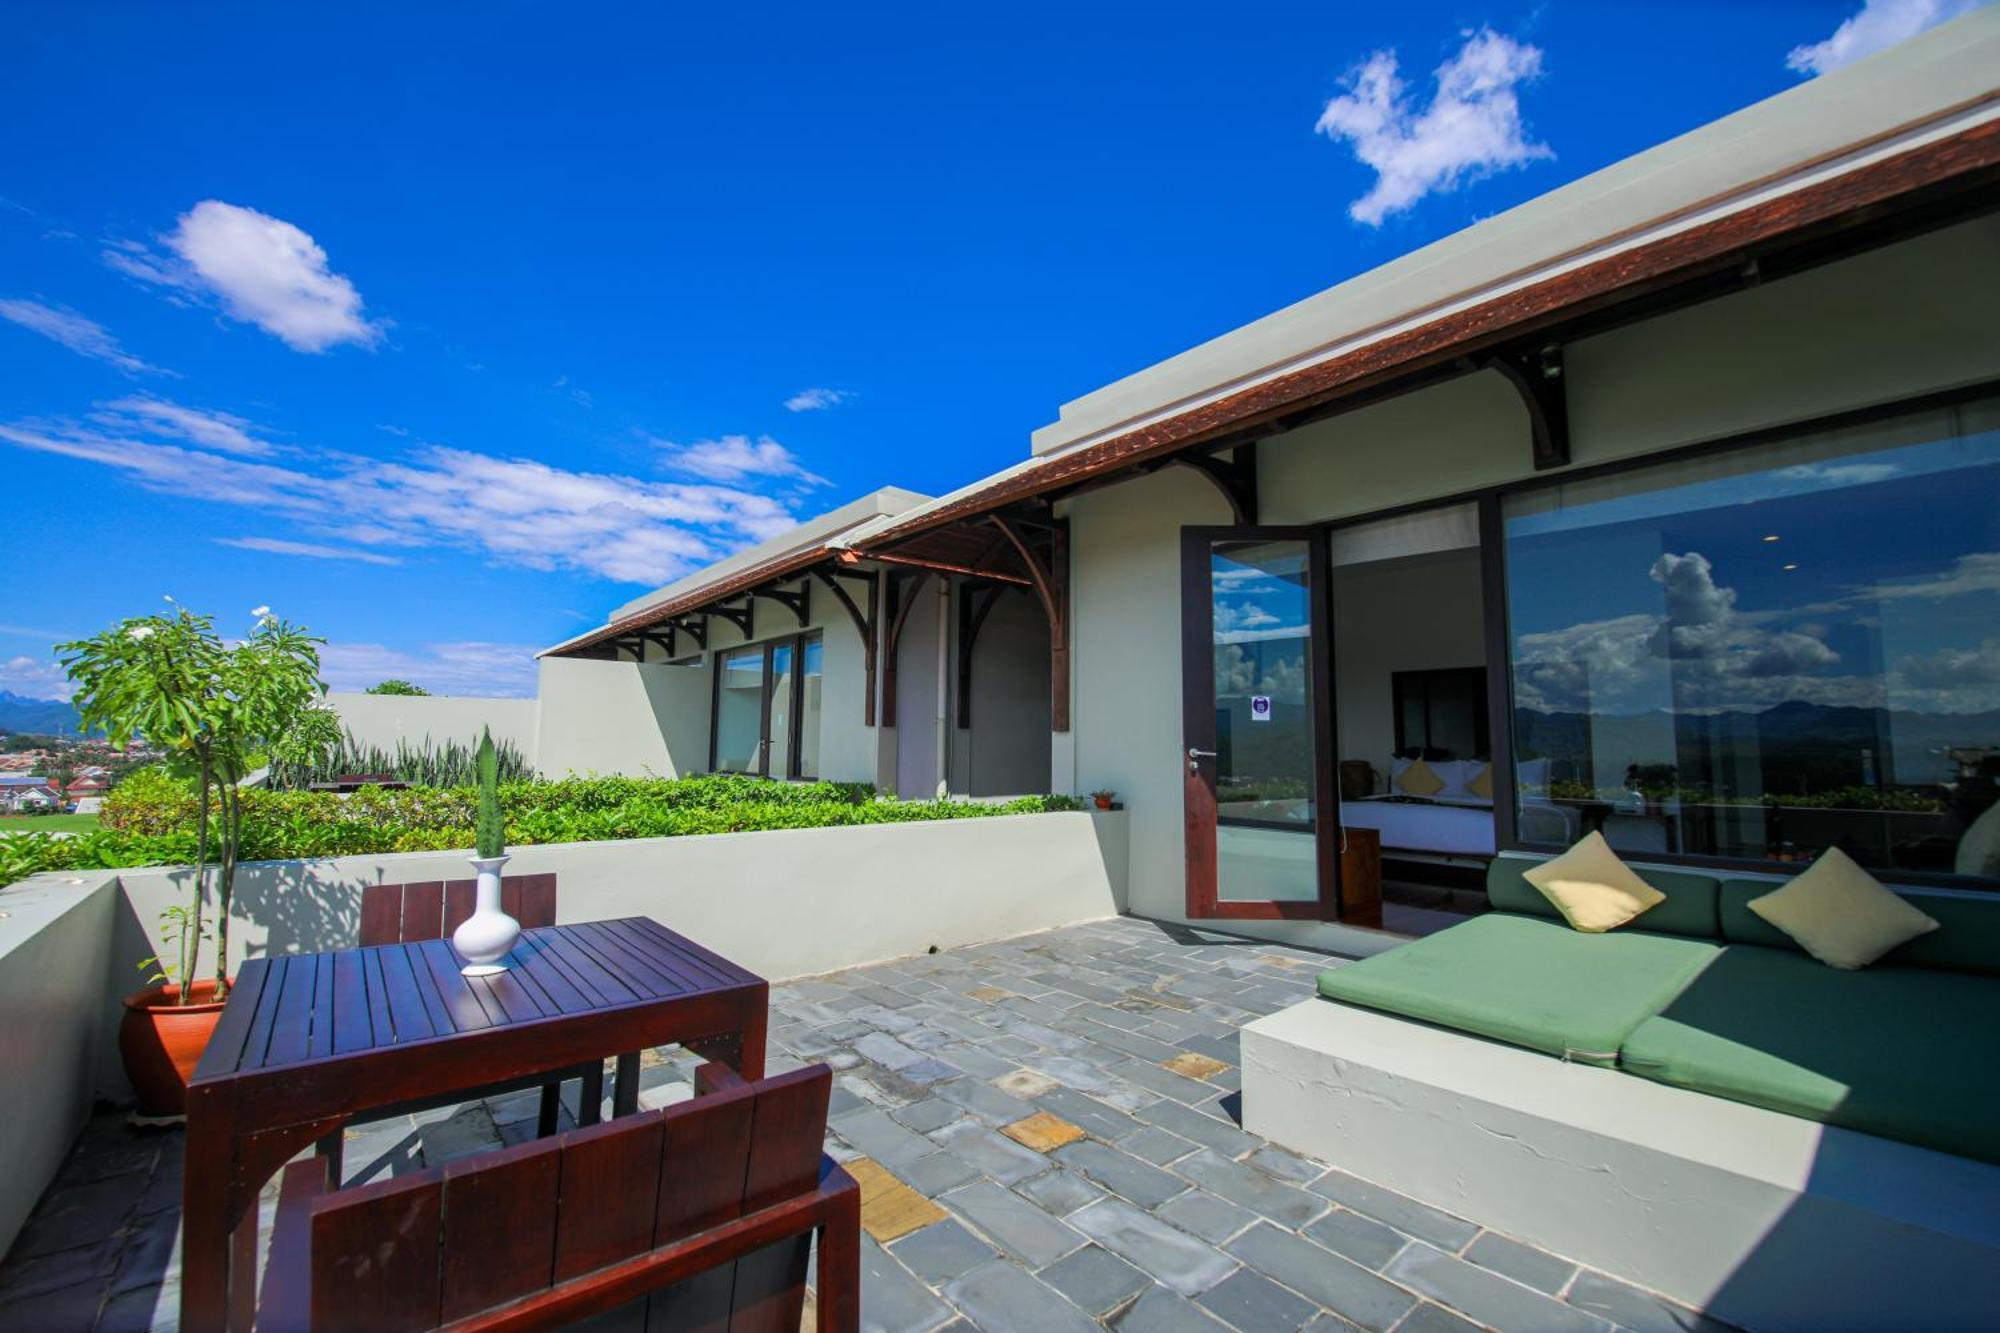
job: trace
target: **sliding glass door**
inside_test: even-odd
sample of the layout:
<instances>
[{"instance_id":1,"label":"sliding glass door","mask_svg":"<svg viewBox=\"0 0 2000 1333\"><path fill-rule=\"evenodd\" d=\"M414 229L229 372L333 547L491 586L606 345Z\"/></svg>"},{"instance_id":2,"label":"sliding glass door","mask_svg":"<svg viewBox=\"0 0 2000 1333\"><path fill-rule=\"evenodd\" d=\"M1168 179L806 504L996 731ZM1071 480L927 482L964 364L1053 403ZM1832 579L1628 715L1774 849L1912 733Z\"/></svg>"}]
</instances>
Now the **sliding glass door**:
<instances>
[{"instance_id":1,"label":"sliding glass door","mask_svg":"<svg viewBox=\"0 0 2000 1333\"><path fill-rule=\"evenodd\" d=\"M1330 799L1330 676L1325 541L1315 530L1290 528L1185 528L1183 556L1184 706L1182 760L1185 797L1188 914L1192 917L1333 918L1337 915L1337 801Z\"/></svg>"},{"instance_id":2,"label":"sliding glass door","mask_svg":"<svg viewBox=\"0 0 2000 1333\"><path fill-rule=\"evenodd\" d=\"M822 658L821 636L813 633L725 650L716 654L711 769L720 772L737 772L784 778L812 778L818 775Z\"/></svg>"}]
</instances>

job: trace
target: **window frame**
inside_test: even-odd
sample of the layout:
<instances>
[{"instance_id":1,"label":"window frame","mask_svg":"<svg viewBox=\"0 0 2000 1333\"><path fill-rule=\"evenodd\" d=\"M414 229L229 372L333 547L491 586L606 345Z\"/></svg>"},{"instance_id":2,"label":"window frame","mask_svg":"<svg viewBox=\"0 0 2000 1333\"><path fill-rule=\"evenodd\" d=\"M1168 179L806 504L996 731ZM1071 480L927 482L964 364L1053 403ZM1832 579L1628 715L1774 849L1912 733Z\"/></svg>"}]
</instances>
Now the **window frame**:
<instances>
[{"instance_id":1,"label":"window frame","mask_svg":"<svg viewBox=\"0 0 2000 1333\"><path fill-rule=\"evenodd\" d=\"M1621 476L1666 464L1790 441L1799 438L2000 398L2000 377L1952 389L1794 421L1597 464L1559 469L1529 477L1312 524L1327 533L1465 503L1477 505L1488 698L1489 735L1496 788L1506 790L1508 799L1494 801L1495 854L1513 851L1543 854L1565 850L1556 844L1523 841L1518 834L1511 633L1508 617L1506 551L1502 501L1583 480ZM1730 874L1753 874L1786 880L1805 871L1807 864L1673 852L1646 852L1636 860ZM1897 870L1890 875L1897 884L2000 892L2000 880L1933 871Z\"/></svg>"},{"instance_id":2,"label":"window frame","mask_svg":"<svg viewBox=\"0 0 2000 1333\"><path fill-rule=\"evenodd\" d=\"M709 655L711 678L711 700L708 754L708 771L717 772L718 729L723 675L721 662L727 656L755 649L760 654L762 675L759 699L759 733L756 768L730 771L770 779L771 734L770 729L773 697L775 653L779 647L790 647L793 654L787 731L788 753L787 772L776 780L787 781L818 781L802 774L802 749L806 646L818 640L822 648L822 678L824 671L824 642L821 630L810 630L713 649Z\"/></svg>"}]
</instances>

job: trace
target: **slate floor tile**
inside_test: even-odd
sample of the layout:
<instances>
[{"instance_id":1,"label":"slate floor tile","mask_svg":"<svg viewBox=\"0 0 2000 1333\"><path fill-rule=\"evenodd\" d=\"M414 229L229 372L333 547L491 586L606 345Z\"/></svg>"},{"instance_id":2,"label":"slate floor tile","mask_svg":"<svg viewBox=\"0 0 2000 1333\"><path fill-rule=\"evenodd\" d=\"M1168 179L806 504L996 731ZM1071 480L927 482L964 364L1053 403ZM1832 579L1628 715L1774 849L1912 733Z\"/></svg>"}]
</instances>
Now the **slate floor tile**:
<instances>
[{"instance_id":1,"label":"slate floor tile","mask_svg":"<svg viewBox=\"0 0 2000 1333\"><path fill-rule=\"evenodd\" d=\"M889 1246L889 1252L920 1278L934 1285L941 1284L973 1267L997 1257L994 1249L968 1231L957 1221L948 1218L903 1237Z\"/></svg>"},{"instance_id":2,"label":"slate floor tile","mask_svg":"<svg viewBox=\"0 0 2000 1333\"><path fill-rule=\"evenodd\" d=\"M940 1203L967 1221L973 1229L1007 1253L1034 1269L1044 1267L1083 1245L1086 1237L1073 1227L1053 1217L1028 1200L987 1181L980 1181L941 1197Z\"/></svg>"},{"instance_id":3,"label":"slate floor tile","mask_svg":"<svg viewBox=\"0 0 2000 1333\"><path fill-rule=\"evenodd\" d=\"M1387 1277L1483 1324L1508 1333L1607 1333L1611 1326L1602 1319L1424 1243L1410 1245L1384 1270Z\"/></svg>"},{"instance_id":4,"label":"slate floor tile","mask_svg":"<svg viewBox=\"0 0 2000 1333\"><path fill-rule=\"evenodd\" d=\"M1308 1186L1311 1190L1362 1214L1451 1252L1457 1252L1479 1232L1478 1225L1337 1170L1331 1170Z\"/></svg>"},{"instance_id":5,"label":"slate floor tile","mask_svg":"<svg viewBox=\"0 0 2000 1333\"><path fill-rule=\"evenodd\" d=\"M1186 1180L1103 1143L1086 1140L1061 1149L1054 1155L1064 1166L1078 1171L1100 1186L1146 1208L1156 1207L1188 1187Z\"/></svg>"},{"instance_id":6,"label":"slate floor tile","mask_svg":"<svg viewBox=\"0 0 2000 1333\"><path fill-rule=\"evenodd\" d=\"M1304 1229L1304 1234L1315 1242L1364 1266L1378 1271L1409 1243L1409 1238L1394 1229L1345 1208L1336 1207Z\"/></svg>"},{"instance_id":7,"label":"slate floor tile","mask_svg":"<svg viewBox=\"0 0 2000 1333\"><path fill-rule=\"evenodd\" d=\"M1203 1242L1118 1199L1106 1199L1078 1211L1068 1219L1075 1228L1184 1296L1194 1296L1216 1284L1238 1266L1231 1258Z\"/></svg>"},{"instance_id":8,"label":"slate floor tile","mask_svg":"<svg viewBox=\"0 0 2000 1333\"><path fill-rule=\"evenodd\" d=\"M1267 1222L1261 1222L1225 1246L1225 1251L1275 1280L1366 1329L1387 1330L1416 1304L1415 1295L1366 1269Z\"/></svg>"},{"instance_id":9,"label":"slate floor tile","mask_svg":"<svg viewBox=\"0 0 2000 1333\"><path fill-rule=\"evenodd\" d=\"M1259 1215L1198 1188L1191 1189L1159 1206L1155 1211L1157 1215L1171 1224L1212 1243L1221 1244L1259 1221Z\"/></svg>"},{"instance_id":10,"label":"slate floor tile","mask_svg":"<svg viewBox=\"0 0 2000 1333\"><path fill-rule=\"evenodd\" d=\"M1302 1189L1282 1183L1244 1164L1228 1160L1205 1148L1175 1164L1176 1173L1219 1196L1295 1230L1303 1226L1327 1209L1325 1200Z\"/></svg>"},{"instance_id":11,"label":"slate floor tile","mask_svg":"<svg viewBox=\"0 0 2000 1333\"><path fill-rule=\"evenodd\" d=\"M1143 1294L1120 1316L1109 1322L1120 1333L1220 1333L1228 1327L1191 1302L1164 1286L1156 1285Z\"/></svg>"},{"instance_id":12,"label":"slate floor tile","mask_svg":"<svg viewBox=\"0 0 2000 1333\"><path fill-rule=\"evenodd\" d=\"M1196 1302L1232 1326L1247 1333L1271 1333L1302 1328L1319 1314L1318 1307L1248 1268L1243 1268L1198 1298Z\"/></svg>"},{"instance_id":13,"label":"slate floor tile","mask_svg":"<svg viewBox=\"0 0 2000 1333\"><path fill-rule=\"evenodd\" d=\"M1553 1294L1561 1291L1577 1271L1577 1265L1497 1233L1482 1233L1462 1254L1471 1262L1541 1291Z\"/></svg>"},{"instance_id":14,"label":"slate floor tile","mask_svg":"<svg viewBox=\"0 0 2000 1333\"><path fill-rule=\"evenodd\" d=\"M1730 1326L1655 1294L1589 1269L1578 1273L1564 1297L1571 1305L1637 1333L1726 1333Z\"/></svg>"},{"instance_id":15,"label":"slate floor tile","mask_svg":"<svg viewBox=\"0 0 2000 1333\"><path fill-rule=\"evenodd\" d=\"M992 1333L1010 1333L1013 1329L1028 1333L1097 1333L1097 1325L1063 1297L1012 1263L995 1260L964 1273L944 1288L943 1294L976 1327Z\"/></svg>"},{"instance_id":16,"label":"slate floor tile","mask_svg":"<svg viewBox=\"0 0 2000 1333\"><path fill-rule=\"evenodd\" d=\"M1106 1313L1152 1285L1152 1279L1130 1264L1093 1243L1043 1269L1038 1276L1087 1313L1096 1316Z\"/></svg>"},{"instance_id":17,"label":"slate floor tile","mask_svg":"<svg viewBox=\"0 0 2000 1333\"><path fill-rule=\"evenodd\" d=\"M953 1317L953 1311L868 1236L861 1239L861 1321L863 1329L876 1333L918 1333L941 1326Z\"/></svg>"}]
</instances>

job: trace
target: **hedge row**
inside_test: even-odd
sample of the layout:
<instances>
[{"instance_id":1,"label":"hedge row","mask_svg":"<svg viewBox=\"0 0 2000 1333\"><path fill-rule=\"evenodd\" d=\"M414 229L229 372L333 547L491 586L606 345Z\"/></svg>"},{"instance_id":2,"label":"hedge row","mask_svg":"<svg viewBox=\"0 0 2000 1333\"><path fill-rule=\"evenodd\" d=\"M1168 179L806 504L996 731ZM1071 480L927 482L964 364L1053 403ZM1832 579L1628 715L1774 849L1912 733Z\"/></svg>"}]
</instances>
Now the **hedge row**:
<instances>
[{"instance_id":1,"label":"hedge row","mask_svg":"<svg viewBox=\"0 0 2000 1333\"><path fill-rule=\"evenodd\" d=\"M1031 796L996 805L950 800L906 801L880 798L865 784L787 783L730 774L674 780L609 778L502 784L507 843L518 845L980 817L1079 809L1080 802L1067 796ZM472 787L365 789L346 797L323 792L246 791L241 857L247 862L471 847L476 799ZM41 870L114 868L191 862L195 853L196 802L188 785L151 770L132 775L110 794L98 832L65 838L29 833L0 838L0 885Z\"/></svg>"}]
</instances>

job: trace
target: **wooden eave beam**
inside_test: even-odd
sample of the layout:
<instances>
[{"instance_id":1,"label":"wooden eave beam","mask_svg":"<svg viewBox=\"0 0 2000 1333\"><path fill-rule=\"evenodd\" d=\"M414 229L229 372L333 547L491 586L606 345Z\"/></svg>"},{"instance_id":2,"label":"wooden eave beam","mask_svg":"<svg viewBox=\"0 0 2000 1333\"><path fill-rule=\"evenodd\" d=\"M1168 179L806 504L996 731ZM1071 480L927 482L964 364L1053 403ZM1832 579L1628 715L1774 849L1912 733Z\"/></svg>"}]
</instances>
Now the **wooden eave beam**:
<instances>
[{"instance_id":1,"label":"wooden eave beam","mask_svg":"<svg viewBox=\"0 0 2000 1333\"><path fill-rule=\"evenodd\" d=\"M1050 631L1051 730L1058 733L1070 731L1069 642L1069 597L1067 525L1059 522L1050 533L1046 558L1033 549L1009 518L990 513L986 520L998 529L1015 550L1032 577L1034 589L1046 615Z\"/></svg>"},{"instance_id":2,"label":"wooden eave beam","mask_svg":"<svg viewBox=\"0 0 2000 1333\"><path fill-rule=\"evenodd\" d=\"M720 617L737 627L743 639L748 641L754 638L754 597L746 593L741 604L734 606L717 603L707 608L706 613Z\"/></svg>"},{"instance_id":3,"label":"wooden eave beam","mask_svg":"<svg viewBox=\"0 0 2000 1333\"><path fill-rule=\"evenodd\" d=\"M888 585L888 622L881 673L882 681L881 719L883 727L897 726L898 669L900 640L906 622L924 585L932 576L929 570L919 570L912 573L891 573Z\"/></svg>"},{"instance_id":4,"label":"wooden eave beam","mask_svg":"<svg viewBox=\"0 0 2000 1333\"><path fill-rule=\"evenodd\" d=\"M868 558L884 563L949 575L958 575L1011 584L1026 588L1033 586L1033 580L1028 577L968 564L888 553L873 553Z\"/></svg>"},{"instance_id":5,"label":"wooden eave beam","mask_svg":"<svg viewBox=\"0 0 2000 1333\"><path fill-rule=\"evenodd\" d=\"M1565 372L1562 345L1552 342L1531 350L1503 350L1483 360L1483 365L1500 373L1520 396L1529 418L1533 467L1539 471L1568 465L1571 460Z\"/></svg>"}]
</instances>

